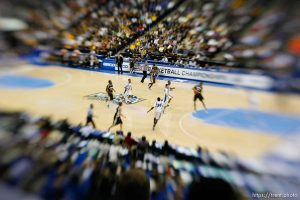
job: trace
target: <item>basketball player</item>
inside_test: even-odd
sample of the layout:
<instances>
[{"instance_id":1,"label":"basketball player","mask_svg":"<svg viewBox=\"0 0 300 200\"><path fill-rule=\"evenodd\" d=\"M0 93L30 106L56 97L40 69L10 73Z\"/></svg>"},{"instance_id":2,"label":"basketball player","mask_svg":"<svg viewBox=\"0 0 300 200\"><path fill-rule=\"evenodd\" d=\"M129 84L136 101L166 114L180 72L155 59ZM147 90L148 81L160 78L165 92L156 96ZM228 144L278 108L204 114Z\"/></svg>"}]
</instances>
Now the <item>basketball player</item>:
<instances>
[{"instance_id":1,"label":"basketball player","mask_svg":"<svg viewBox=\"0 0 300 200\"><path fill-rule=\"evenodd\" d=\"M96 128L96 126L93 120L93 107L94 109L93 104L90 104L90 106L87 113L86 123L86 127L90 122L92 124L93 128Z\"/></svg>"},{"instance_id":2,"label":"basketball player","mask_svg":"<svg viewBox=\"0 0 300 200\"><path fill-rule=\"evenodd\" d=\"M156 102L155 102L154 106L149 109L147 113L148 113L153 109L155 108L155 111L154 122L152 130L154 130L156 125L162 114L164 109L164 102L159 98L161 97L158 97Z\"/></svg>"},{"instance_id":3,"label":"basketball player","mask_svg":"<svg viewBox=\"0 0 300 200\"><path fill-rule=\"evenodd\" d=\"M107 100L108 104L107 107L109 107L109 102L113 100L113 92L115 92L114 88L113 87L112 81L110 80L109 79L108 84L106 87L106 91L109 98Z\"/></svg>"},{"instance_id":4,"label":"basketball player","mask_svg":"<svg viewBox=\"0 0 300 200\"><path fill-rule=\"evenodd\" d=\"M167 83L169 86L171 91L175 89L175 87L171 87L171 81L169 79Z\"/></svg>"},{"instance_id":5,"label":"basketball player","mask_svg":"<svg viewBox=\"0 0 300 200\"><path fill-rule=\"evenodd\" d=\"M164 103L165 107L168 107L170 102L171 102L172 97L173 98L170 94L170 85L168 84L166 84L164 90Z\"/></svg>"},{"instance_id":6,"label":"basketball player","mask_svg":"<svg viewBox=\"0 0 300 200\"><path fill-rule=\"evenodd\" d=\"M198 84L193 87L194 95L194 109L196 112L196 101L198 98L201 102L206 112L207 112L207 110L206 106L204 102L204 99L202 95L203 88L203 84L202 82L198 82L200 83Z\"/></svg>"},{"instance_id":7,"label":"basketball player","mask_svg":"<svg viewBox=\"0 0 300 200\"><path fill-rule=\"evenodd\" d=\"M158 75L159 71L159 68L154 64L150 72L150 84L149 82L148 87L150 90L153 85L154 84L156 83L156 79Z\"/></svg>"},{"instance_id":8,"label":"basketball player","mask_svg":"<svg viewBox=\"0 0 300 200\"><path fill-rule=\"evenodd\" d=\"M168 91L164 91L166 97L166 92L167 92L169 97L168 100L167 104L165 105L169 106L169 104L173 98L170 94L170 90L171 91L175 89L175 87L171 87L171 82L169 79L167 83L168 87Z\"/></svg>"},{"instance_id":9,"label":"basketball player","mask_svg":"<svg viewBox=\"0 0 300 200\"><path fill-rule=\"evenodd\" d=\"M124 97L126 102L128 102L130 98L131 100L132 96L132 88L131 79L128 79L128 82L126 86L125 85Z\"/></svg>"},{"instance_id":10,"label":"basketball player","mask_svg":"<svg viewBox=\"0 0 300 200\"><path fill-rule=\"evenodd\" d=\"M114 116L113 123L109 128L108 130L109 132L111 128L115 126L120 125L120 131L122 131L122 126L123 124L122 117L125 118L126 118L122 113L122 102L119 102L119 106L117 108Z\"/></svg>"}]
</instances>

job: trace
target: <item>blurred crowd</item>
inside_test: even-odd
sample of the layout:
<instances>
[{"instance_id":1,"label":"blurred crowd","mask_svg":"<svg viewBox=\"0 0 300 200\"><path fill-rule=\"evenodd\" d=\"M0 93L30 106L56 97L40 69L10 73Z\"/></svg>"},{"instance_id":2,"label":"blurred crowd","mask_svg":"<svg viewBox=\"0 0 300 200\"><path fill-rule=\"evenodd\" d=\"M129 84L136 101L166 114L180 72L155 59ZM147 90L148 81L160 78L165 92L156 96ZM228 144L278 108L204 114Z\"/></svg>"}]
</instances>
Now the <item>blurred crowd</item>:
<instances>
[{"instance_id":1,"label":"blurred crowd","mask_svg":"<svg viewBox=\"0 0 300 200\"><path fill-rule=\"evenodd\" d=\"M90 15L81 21L75 26L62 34L64 47L85 49L89 51L91 48L100 54L115 53L122 47L136 37L143 34L149 27L159 20L166 12L174 7L176 2L175 0L148 0L144 1L130 0L110 0L102 3L98 10L93 11Z\"/></svg>"},{"instance_id":2,"label":"blurred crowd","mask_svg":"<svg viewBox=\"0 0 300 200\"><path fill-rule=\"evenodd\" d=\"M233 58L250 66L260 65L272 69L290 68L295 67L299 68L299 45L300 45L299 41L300 21L298 9L300 5L300 1L291 1L290 4L286 4L282 1L271 2L271 6L266 9L261 13L259 18L248 26L246 30L239 36L239 39L228 51Z\"/></svg>"},{"instance_id":3,"label":"blurred crowd","mask_svg":"<svg viewBox=\"0 0 300 200\"><path fill-rule=\"evenodd\" d=\"M5 30L1 30L3 25L0 22L0 35L1 39L0 52L4 52L13 48L13 51L17 51L21 48L25 46L35 47L43 44L54 45L54 41L59 41L60 33L62 31L68 29L80 21L99 6L100 0L53 0L41 1L19 0L12 0L8 1L0 1L0 19L4 19L2 23L5 23L5 19L9 18L20 19L27 24L27 28L21 31Z\"/></svg>"},{"instance_id":4,"label":"blurred crowd","mask_svg":"<svg viewBox=\"0 0 300 200\"><path fill-rule=\"evenodd\" d=\"M132 55L138 54L144 56L148 54L155 59L182 64L198 65L203 61L209 61L219 63L230 66L251 67L286 68L299 64L299 31L299 25L300 23L298 14L299 2L293 1L289 4L279 0L269 1L224 0L219 1L188 1L166 18L155 28L146 33L143 37L139 38L125 50ZM278 29L278 26L283 27L283 29Z\"/></svg>"},{"instance_id":5,"label":"blurred crowd","mask_svg":"<svg viewBox=\"0 0 300 200\"><path fill-rule=\"evenodd\" d=\"M125 135L121 132L114 133L98 131L88 126L73 126L66 120L56 122L48 118L34 117L25 113L6 113L0 112L1 125L0 134L0 191L5 185L30 194L35 194L37 198L53 200L64 199L108 199L168 200L219 199L228 200L253 198L253 194L264 194L268 192L294 195L299 195L299 178L275 173L270 169L263 173L234 156L224 152L211 152L200 147L196 150L180 147L170 144L166 141L161 143L155 141L149 142L146 137L138 138L132 137L130 132ZM12 193L10 199L16 199ZM0 193L4 196L8 194Z\"/></svg>"},{"instance_id":6,"label":"blurred crowd","mask_svg":"<svg viewBox=\"0 0 300 200\"><path fill-rule=\"evenodd\" d=\"M299 32L299 12L300 2L296 0L291 0L288 4L281 0L210 0L117 0L50 0L46 2L38 1L27 1L14 0L0 2L0 17L14 17L22 20L28 24L28 28L22 31L4 33L0 29L0 51L4 52L8 45L9 40L14 48L17 43L24 43L29 46L58 50L63 49L74 50L84 53L93 53L110 56L120 52L126 57L148 58L180 65L235 67L255 69L259 68L268 69L299 70L300 39ZM17 52L21 47L13 49Z\"/></svg>"}]
</instances>

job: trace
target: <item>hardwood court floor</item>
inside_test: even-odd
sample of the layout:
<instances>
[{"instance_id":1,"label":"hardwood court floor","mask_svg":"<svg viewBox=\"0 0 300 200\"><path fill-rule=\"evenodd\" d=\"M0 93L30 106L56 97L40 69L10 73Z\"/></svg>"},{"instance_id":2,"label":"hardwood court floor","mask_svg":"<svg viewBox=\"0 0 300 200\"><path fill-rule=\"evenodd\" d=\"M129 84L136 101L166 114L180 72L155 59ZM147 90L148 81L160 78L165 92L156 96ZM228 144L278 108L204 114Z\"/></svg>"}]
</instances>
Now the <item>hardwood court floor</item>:
<instances>
[{"instance_id":1,"label":"hardwood court floor","mask_svg":"<svg viewBox=\"0 0 300 200\"><path fill-rule=\"evenodd\" d=\"M163 89L166 81L158 80L151 90L147 89L148 78L144 84L139 83L141 77L129 77L132 79L134 95L147 99L146 100L136 104L124 106L124 112L127 117L124 121L124 132L132 131L133 136L141 136L145 135L150 140L155 139L162 142L167 139L171 143L191 147L195 147L200 145L211 150L224 150L240 156L251 157L255 157L263 155L286 138L277 135L258 133L241 129L231 128L207 124L192 116L193 108L193 94L191 89L193 85L189 83L172 82L172 86L177 88L171 93L174 98L159 122L156 131L151 130L153 120L154 112L146 114L147 110L154 104L155 100L158 96L163 97ZM125 85L129 76L125 75L120 76L113 74L95 72L54 66L42 67L38 67L30 65L24 65L0 72L0 74L9 74L29 76L48 79L54 81L55 85L47 88L33 89L12 89L0 87L0 108L3 110L23 110L38 115L46 115L56 119L68 118L73 124L84 123L88 106L93 103L95 107L95 121L98 129L105 130L111 125L116 106L107 107L105 102L93 100L89 100L83 96L99 92L105 92L105 88L108 80L112 80L117 93L123 93ZM208 108L249 108L247 91L240 89L225 87L219 87L204 85L204 97ZM282 95L264 92L253 92L259 99L260 104L258 109L265 111L300 115L300 108L298 105L300 97L293 95ZM199 101L198 108L202 109Z\"/></svg>"}]
</instances>

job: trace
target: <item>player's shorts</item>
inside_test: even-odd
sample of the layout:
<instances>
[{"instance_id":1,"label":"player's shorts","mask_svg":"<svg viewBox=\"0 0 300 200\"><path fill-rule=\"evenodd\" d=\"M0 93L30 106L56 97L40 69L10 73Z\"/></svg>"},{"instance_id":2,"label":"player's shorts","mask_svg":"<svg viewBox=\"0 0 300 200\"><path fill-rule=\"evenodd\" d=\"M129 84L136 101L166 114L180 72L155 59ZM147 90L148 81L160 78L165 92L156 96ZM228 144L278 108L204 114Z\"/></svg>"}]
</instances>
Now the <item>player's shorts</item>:
<instances>
[{"instance_id":1,"label":"player's shorts","mask_svg":"<svg viewBox=\"0 0 300 200\"><path fill-rule=\"evenodd\" d=\"M123 122L121 118L122 117L118 117L114 119L114 125L123 124Z\"/></svg>"},{"instance_id":2,"label":"player's shorts","mask_svg":"<svg viewBox=\"0 0 300 200\"><path fill-rule=\"evenodd\" d=\"M196 101L198 99L201 101L205 100L204 99L202 95L203 94L198 93L200 94L195 94L194 97L194 101Z\"/></svg>"},{"instance_id":3,"label":"player's shorts","mask_svg":"<svg viewBox=\"0 0 300 200\"><path fill-rule=\"evenodd\" d=\"M112 101L113 99L113 93L107 93L109 97L109 100Z\"/></svg>"},{"instance_id":4,"label":"player's shorts","mask_svg":"<svg viewBox=\"0 0 300 200\"><path fill-rule=\"evenodd\" d=\"M125 97L130 96L132 96L132 91L130 89L129 91L125 91L124 95Z\"/></svg>"},{"instance_id":5,"label":"player's shorts","mask_svg":"<svg viewBox=\"0 0 300 200\"><path fill-rule=\"evenodd\" d=\"M157 120L159 120L161 116L162 112L155 112L155 114L154 118Z\"/></svg>"},{"instance_id":6,"label":"player's shorts","mask_svg":"<svg viewBox=\"0 0 300 200\"><path fill-rule=\"evenodd\" d=\"M91 116L87 116L86 124L87 123L93 122L93 118Z\"/></svg>"},{"instance_id":7,"label":"player's shorts","mask_svg":"<svg viewBox=\"0 0 300 200\"><path fill-rule=\"evenodd\" d=\"M164 99L164 103L168 103L169 100L172 99L172 96L168 95L165 95Z\"/></svg>"},{"instance_id":8,"label":"player's shorts","mask_svg":"<svg viewBox=\"0 0 300 200\"><path fill-rule=\"evenodd\" d=\"M155 76L151 79L153 79L153 83L156 83L156 76Z\"/></svg>"},{"instance_id":9,"label":"player's shorts","mask_svg":"<svg viewBox=\"0 0 300 200\"><path fill-rule=\"evenodd\" d=\"M156 83L156 76L150 76L150 82L152 83Z\"/></svg>"}]
</instances>

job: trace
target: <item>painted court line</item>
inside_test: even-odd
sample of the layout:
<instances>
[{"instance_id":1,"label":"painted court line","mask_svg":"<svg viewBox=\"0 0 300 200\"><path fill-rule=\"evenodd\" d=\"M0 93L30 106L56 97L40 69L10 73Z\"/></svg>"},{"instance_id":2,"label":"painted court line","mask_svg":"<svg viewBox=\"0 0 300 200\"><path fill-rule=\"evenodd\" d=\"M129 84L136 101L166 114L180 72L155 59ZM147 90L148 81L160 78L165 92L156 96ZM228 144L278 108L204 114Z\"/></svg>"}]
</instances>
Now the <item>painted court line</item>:
<instances>
[{"instance_id":1,"label":"painted court line","mask_svg":"<svg viewBox=\"0 0 300 200\"><path fill-rule=\"evenodd\" d=\"M196 137L184 129L183 124L183 118L184 120L187 116L191 115L191 113L187 113L181 117L179 121L179 126L182 132L187 136L199 142L200 142L199 138Z\"/></svg>"}]
</instances>

